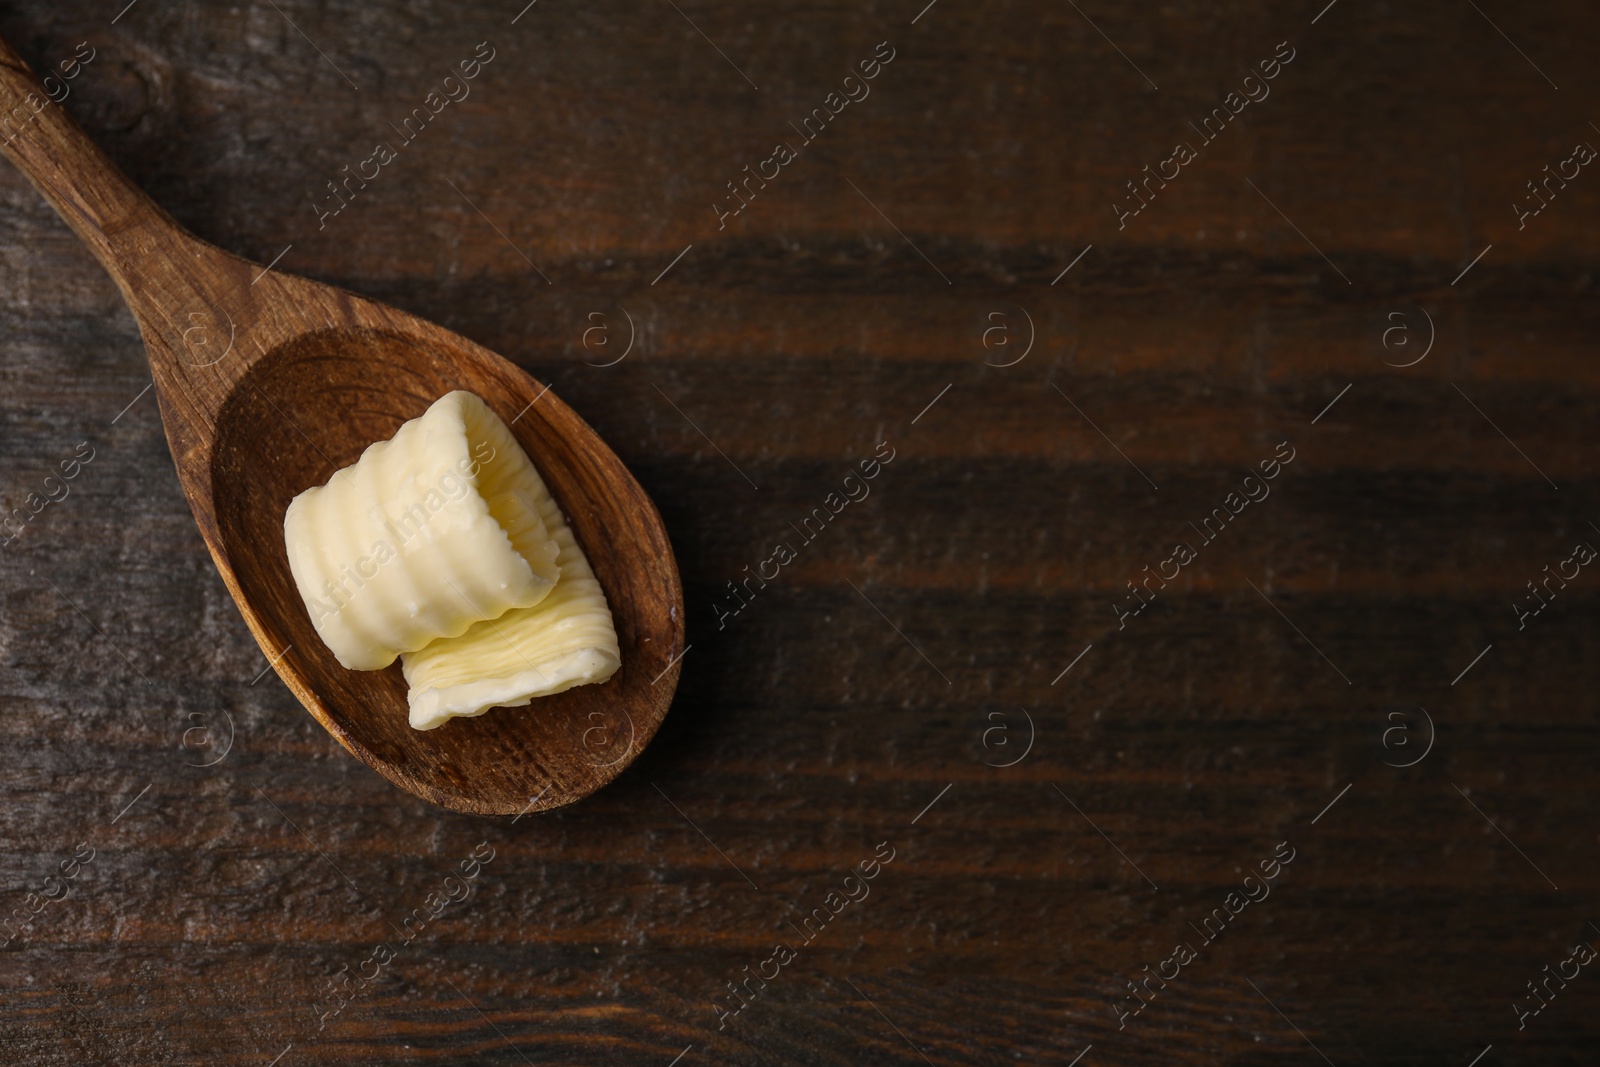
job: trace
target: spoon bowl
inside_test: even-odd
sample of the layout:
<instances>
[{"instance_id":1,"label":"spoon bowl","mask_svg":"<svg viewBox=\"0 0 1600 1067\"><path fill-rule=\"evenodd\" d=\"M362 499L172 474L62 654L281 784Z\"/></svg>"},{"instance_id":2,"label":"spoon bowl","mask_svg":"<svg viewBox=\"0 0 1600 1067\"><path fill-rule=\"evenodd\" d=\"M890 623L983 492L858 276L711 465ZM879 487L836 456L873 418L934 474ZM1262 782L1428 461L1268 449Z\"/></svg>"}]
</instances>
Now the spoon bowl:
<instances>
[{"instance_id":1,"label":"spoon bowl","mask_svg":"<svg viewBox=\"0 0 1600 1067\"><path fill-rule=\"evenodd\" d=\"M198 240L135 188L45 93L19 58L0 40L0 112L34 115L1 146L110 272L141 327L164 425L183 489L219 572L273 668L310 713L354 755L397 785L433 803L467 813L514 815L570 804L606 784L632 761L658 730L675 690L685 644L681 582L660 515L636 480L592 429L547 387L496 354L432 323L337 288L261 267ZM476 393L506 422L543 477L589 560L613 614L623 665L609 680L421 732L409 727L405 682L398 662L381 672L345 670L317 635L290 572L283 534L283 516L293 496L327 479L455 388Z\"/></svg>"}]
</instances>

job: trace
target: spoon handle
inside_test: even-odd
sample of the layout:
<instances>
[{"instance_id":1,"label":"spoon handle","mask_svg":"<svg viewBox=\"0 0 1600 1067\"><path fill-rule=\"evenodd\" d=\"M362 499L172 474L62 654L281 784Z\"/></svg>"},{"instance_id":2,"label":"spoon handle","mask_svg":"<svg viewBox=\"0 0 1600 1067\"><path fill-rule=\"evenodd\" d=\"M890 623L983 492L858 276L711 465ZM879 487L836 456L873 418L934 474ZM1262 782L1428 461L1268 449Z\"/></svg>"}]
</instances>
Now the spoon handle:
<instances>
[{"instance_id":1,"label":"spoon handle","mask_svg":"<svg viewBox=\"0 0 1600 1067\"><path fill-rule=\"evenodd\" d=\"M28 65L4 40L0 38L0 151L16 165L95 255L130 298L132 283L162 238L185 232L168 214L133 184L64 110L57 98L65 99L65 79L47 75L47 80L57 88L53 92L40 82Z\"/></svg>"}]
</instances>

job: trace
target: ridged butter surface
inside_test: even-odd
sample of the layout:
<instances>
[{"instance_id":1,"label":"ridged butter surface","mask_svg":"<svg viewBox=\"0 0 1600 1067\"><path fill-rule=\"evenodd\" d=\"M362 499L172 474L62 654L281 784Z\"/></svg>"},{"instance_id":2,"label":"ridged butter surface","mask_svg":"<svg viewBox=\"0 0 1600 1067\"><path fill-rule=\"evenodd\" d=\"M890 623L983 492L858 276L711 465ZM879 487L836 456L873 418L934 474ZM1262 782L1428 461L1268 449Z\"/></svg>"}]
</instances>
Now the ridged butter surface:
<instances>
[{"instance_id":1,"label":"ridged butter surface","mask_svg":"<svg viewBox=\"0 0 1600 1067\"><path fill-rule=\"evenodd\" d=\"M347 669L378 670L438 639L460 637L476 624L547 600L561 573L558 558L564 551L545 524L541 502L550 500L540 477L503 422L475 395L457 390L440 398L421 416L404 424L390 440L371 445L356 463L335 473L326 485L302 492L288 507L284 528L291 571L317 632Z\"/></svg>"},{"instance_id":2,"label":"ridged butter surface","mask_svg":"<svg viewBox=\"0 0 1600 1067\"><path fill-rule=\"evenodd\" d=\"M540 480L537 499L541 521L559 547L560 578L552 592L536 605L512 610L496 619L480 621L458 637L441 639L403 656L404 675L409 685L410 724L417 729L432 729L455 717L477 716L493 707L527 705L532 699L608 679L620 666L619 644L605 596L563 516Z\"/></svg>"}]
</instances>

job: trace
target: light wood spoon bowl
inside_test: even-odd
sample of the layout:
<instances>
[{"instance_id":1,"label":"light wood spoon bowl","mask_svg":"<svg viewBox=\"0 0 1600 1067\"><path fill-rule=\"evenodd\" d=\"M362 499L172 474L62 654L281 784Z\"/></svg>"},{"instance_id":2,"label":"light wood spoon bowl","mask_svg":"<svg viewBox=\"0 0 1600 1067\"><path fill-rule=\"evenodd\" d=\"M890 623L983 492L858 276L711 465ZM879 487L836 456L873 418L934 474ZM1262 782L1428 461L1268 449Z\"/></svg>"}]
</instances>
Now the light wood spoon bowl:
<instances>
[{"instance_id":1,"label":"light wood spoon bowl","mask_svg":"<svg viewBox=\"0 0 1600 1067\"><path fill-rule=\"evenodd\" d=\"M554 808L588 795L618 775L653 737L667 711L681 670L684 624L680 577L659 513L638 483L596 433L546 387L498 355L430 322L339 289L264 268L195 238L133 185L45 91L22 60L0 40L0 147L108 269L140 327L176 472L216 566L260 646L288 688L346 749L400 787L449 810L504 815ZM623 664L610 680L419 733L408 725L406 688L398 663L381 672L355 672L342 668L314 630L288 567L282 524L287 505L453 389L473 391L503 419L535 462L585 551L613 612Z\"/></svg>"}]
</instances>

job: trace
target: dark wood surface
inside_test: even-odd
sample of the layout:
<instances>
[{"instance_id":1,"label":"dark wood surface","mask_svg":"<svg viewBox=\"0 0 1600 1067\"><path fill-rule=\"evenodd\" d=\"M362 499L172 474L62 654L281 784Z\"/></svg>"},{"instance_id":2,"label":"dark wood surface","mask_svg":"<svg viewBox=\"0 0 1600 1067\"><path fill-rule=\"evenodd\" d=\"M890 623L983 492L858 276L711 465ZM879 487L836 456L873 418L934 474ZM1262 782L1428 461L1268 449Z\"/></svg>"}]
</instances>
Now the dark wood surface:
<instances>
[{"instance_id":1,"label":"dark wood surface","mask_svg":"<svg viewBox=\"0 0 1600 1067\"><path fill-rule=\"evenodd\" d=\"M1599 145L1594 11L1576 4L1053 5L802 7L374 4L108 5L0 5L0 32L37 67L94 47L63 105L180 222L221 247L397 305L502 353L557 390L614 447L661 509L685 579L689 650L674 708L650 748L611 785L579 805L515 822L446 813L404 793L344 752L276 680L216 573L176 481L137 331L112 282L20 175L0 170L0 502L62 492L0 550L0 907L0 1062L26 1064L641 1064L1073 1063L1378 1064L1590 1064L1600 1043L1600 975L1585 967L1519 1028L1516 1007L1596 929L1595 574L1589 565L1521 628L1513 606L1596 531L1595 176L1587 166L1520 230L1512 204L1581 142ZM314 204L483 40L496 50L465 101L449 105L322 230ZM894 60L723 230L712 207L884 40ZM1112 206L1285 40L1295 59L1123 229ZM1190 531L1284 441L1295 457L1210 545ZM811 544L792 528L885 440L895 455ZM1194 929L1283 841L1295 858L1211 943ZM895 856L809 944L794 929L886 841ZM1199 556L1123 629L1113 608L1181 539ZM1183 941L1199 954L1122 1030L1126 985ZM719 629L728 587L785 539L798 556ZM716 1007L781 941L797 955L720 1031ZM332 989L387 942L396 954L333 1015Z\"/></svg>"}]
</instances>

